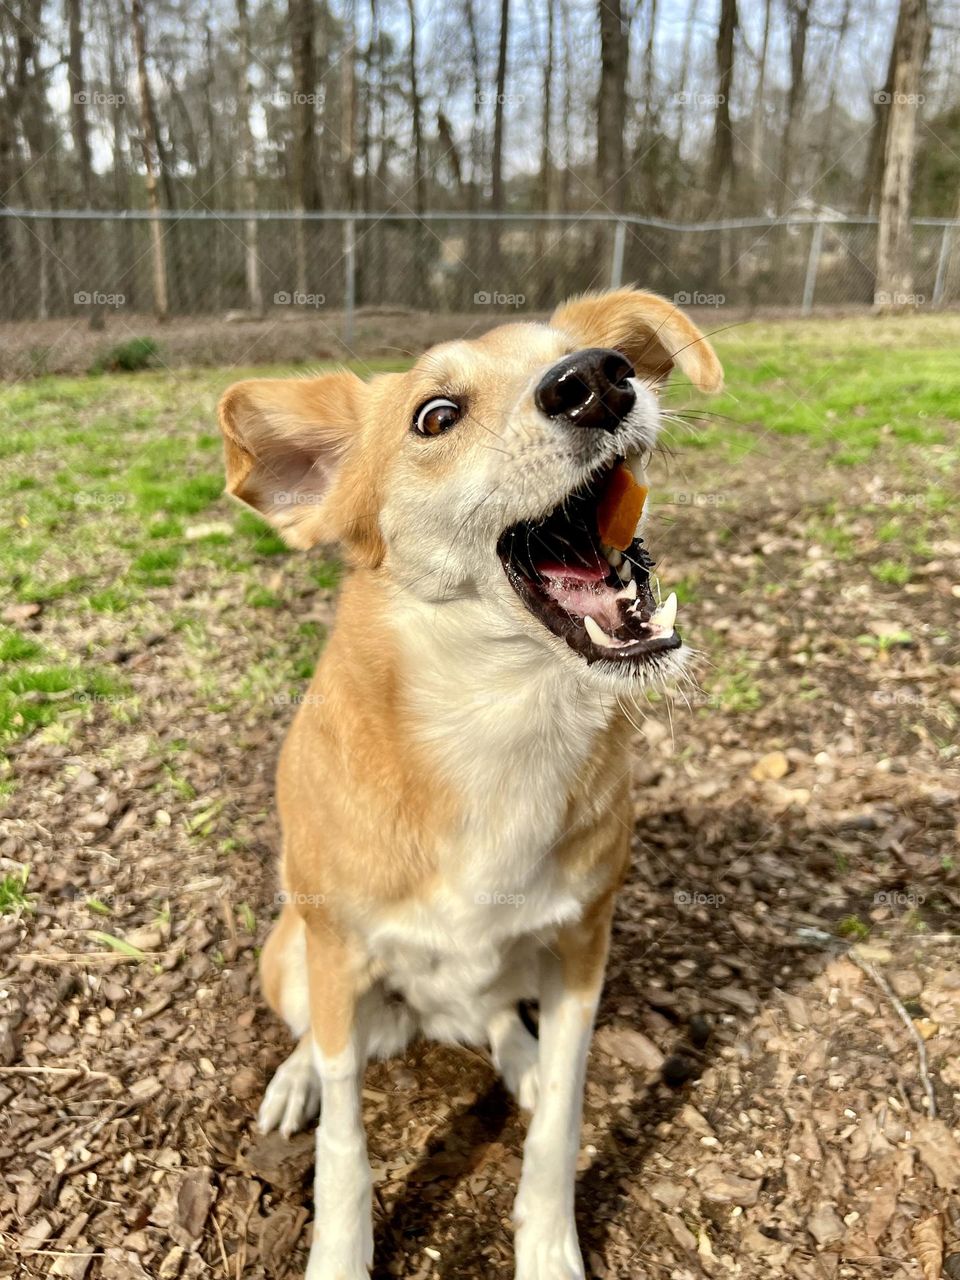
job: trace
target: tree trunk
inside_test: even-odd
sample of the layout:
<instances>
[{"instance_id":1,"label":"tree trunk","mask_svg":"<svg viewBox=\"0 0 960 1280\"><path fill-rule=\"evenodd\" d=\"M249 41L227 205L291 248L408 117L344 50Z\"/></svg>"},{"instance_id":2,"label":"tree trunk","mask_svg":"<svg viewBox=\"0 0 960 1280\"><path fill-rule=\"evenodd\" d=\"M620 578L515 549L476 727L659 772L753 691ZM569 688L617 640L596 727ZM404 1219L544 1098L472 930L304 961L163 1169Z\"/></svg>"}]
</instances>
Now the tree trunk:
<instances>
[{"instance_id":1,"label":"tree trunk","mask_svg":"<svg viewBox=\"0 0 960 1280\"><path fill-rule=\"evenodd\" d=\"M356 119L357 115L356 68L356 0L348 0L344 23L344 46L340 61L341 80L340 85L341 109L340 134L340 159L342 207L350 210L355 206L354 169L356 153Z\"/></svg>"},{"instance_id":2,"label":"tree trunk","mask_svg":"<svg viewBox=\"0 0 960 1280\"><path fill-rule=\"evenodd\" d=\"M796 140L796 126L801 113L804 97L804 70L807 35L809 24L810 0L786 0L789 35L791 79L787 99L787 113L784 125L778 178L779 182L777 201L778 209L788 208L795 198L792 183L796 162L793 150Z\"/></svg>"},{"instance_id":3,"label":"tree trunk","mask_svg":"<svg viewBox=\"0 0 960 1280\"><path fill-rule=\"evenodd\" d=\"M491 163L491 206L494 212L503 213L505 201L503 172L504 115L508 66L509 21L509 0L501 0L493 143ZM500 288L502 272L501 245L501 227L499 221L493 220L490 226L489 257L494 280L494 288Z\"/></svg>"},{"instance_id":4,"label":"tree trunk","mask_svg":"<svg viewBox=\"0 0 960 1280\"><path fill-rule=\"evenodd\" d=\"M546 48L543 66L540 164L538 183L538 201L541 212L548 213L551 208L553 154L551 143L553 90L555 6L555 0L546 0L547 16ZM548 290L551 285L549 264L544 263L547 243L552 243L553 227L547 220L537 223L534 239L534 259L541 267L534 282L536 305L545 306L549 304L545 289L539 287L542 280Z\"/></svg>"},{"instance_id":5,"label":"tree trunk","mask_svg":"<svg viewBox=\"0 0 960 1280\"><path fill-rule=\"evenodd\" d=\"M598 0L601 49L600 81L597 108L597 200L611 209L618 210L622 204L624 160L624 127L626 119L626 89L629 36L619 0Z\"/></svg>"},{"instance_id":6,"label":"tree trunk","mask_svg":"<svg viewBox=\"0 0 960 1280\"><path fill-rule=\"evenodd\" d=\"M470 208L475 211L481 208L484 178L483 88L480 49L473 0L464 0L464 16L469 39L470 61L473 86L473 105L470 156L471 165Z\"/></svg>"},{"instance_id":7,"label":"tree trunk","mask_svg":"<svg viewBox=\"0 0 960 1280\"><path fill-rule=\"evenodd\" d=\"M895 29L883 88L874 94L873 103L874 117L870 138L863 190L862 213L876 213L880 205L890 112L889 105L892 101L897 45Z\"/></svg>"},{"instance_id":8,"label":"tree trunk","mask_svg":"<svg viewBox=\"0 0 960 1280\"><path fill-rule=\"evenodd\" d=\"M135 55L138 75L141 145L146 174L146 191L148 208L153 216L150 221L153 275L154 310L157 320L164 321L168 314L168 289L162 225L158 216L161 210L157 179L156 138L154 131L154 114L151 108L151 96L146 61L147 48L143 7L143 0L132 0L131 10Z\"/></svg>"},{"instance_id":9,"label":"tree trunk","mask_svg":"<svg viewBox=\"0 0 960 1280\"><path fill-rule=\"evenodd\" d=\"M253 92L250 77L250 31L247 0L237 0L237 36L239 48L239 115L242 157L243 197L247 212L254 213L257 208L257 192L254 145L251 121ZM256 315L262 315L265 310L260 275L259 242L259 223L251 216L244 223L245 265L247 308Z\"/></svg>"},{"instance_id":10,"label":"tree trunk","mask_svg":"<svg viewBox=\"0 0 960 1280\"><path fill-rule=\"evenodd\" d=\"M730 97L733 80L735 35L739 24L736 0L721 0L721 5L716 46L716 53L718 76L718 92L714 126L714 137L710 177L710 186L722 207L734 183L734 154L730 112Z\"/></svg>"},{"instance_id":11,"label":"tree trunk","mask_svg":"<svg viewBox=\"0 0 960 1280\"><path fill-rule=\"evenodd\" d=\"M302 215L318 206L318 192L316 172L316 154L314 138L316 93L314 37L315 16L313 0L288 0L293 86L292 114L293 124L293 187L295 211ZM295 223L296 289L302 296L308 292L308 270L307 237L304 219L300 216Z\"/></svg>"},{"instance_id":12,"label":"tree trunk","mask_svg":"<svg viewBox=\"0 0 960 1280\"><path fill-rule=\"evenodd\" d=\"M763 157L766 129L765 100L767 67L772 9L772 0L765 0L764 24L758 70L753 121L751 167L755 183L759 184L764 166Z\"/></svg>"},{"instance_id":13,"label":"tree trunk","mask_svg":"<svg viewBox=\"0 0 960 1280\"><path fill-rule=\"evenodd\" d=\"M508 65L509 17L509 0L501 0L498 56L492 161L491 188L491 203L494 211L501 212L504 208L503 159L504 133L504 114Z\"/></svg>"},{"instance_id":14,"label":"tree trunk","mask_svg":"<svg viewBox=\"0 0 960 1280\"><path fill-rule=\"evenodd\" d=\"M552 152L551 141L554 50L555 0L546 0L547 18L547 33L542 86L541 146L539 183L539 199L541 210L550 211Z\"/></svg>"},{"instance_id":15,"label":"tree trunk","mask_svg":"<svg viewBox=\"0 0 960 1280\"><path fill-rule=\"evenodd\" d=\"M419 214L424 212L423 137L422 124L422 105L418 81L417 44L416 40L417 24L414 0L407 0L410 29L408 52L408 68L410 89L413 153L413 176L412 187L414 195L414 210Z\"/></svg>"},{"instance_id":16,"label":"tree trunk","mask_svg":"<svg viewBox=\"0 0 960 1280\"><path fill-rule=\"evenodd\" d=\"M94 181L87 115L88 96L85 83L83 64L83 35L81 9L81 0L66 0L68 39L67 75L70 98L71 132L80 172L81 197L85 207L92 208L94 203Z\"/></svg>"},{"instance_id":17,"label":"tree trunk","mask_svg":"<svg viewBox=\"0 0 960 1280\"><path fill-rule=\"evenodd\" d=\"M914 305L912 294L913 279L911 205L913 170L921 80L930 37L930 26L926 0L901 0L894 45L894 69L892 99L887 105L889 114L879 217L875 306L883 311L902 311Z\"/></svg>"},{"instance_id":18,"label":"tree trunk","mask_svg":"<svg viewBox=\"0 0 960 1280\"><path fill-rule=\"evenodd\" d=\"M692 51L699 0L690 0L684 26L684 36L681 56L679 101L680 105L677 139L677 159L682 163L688 113L685 108L687 101L690 70L692 65Z\"/></svg>"}]
</instances>

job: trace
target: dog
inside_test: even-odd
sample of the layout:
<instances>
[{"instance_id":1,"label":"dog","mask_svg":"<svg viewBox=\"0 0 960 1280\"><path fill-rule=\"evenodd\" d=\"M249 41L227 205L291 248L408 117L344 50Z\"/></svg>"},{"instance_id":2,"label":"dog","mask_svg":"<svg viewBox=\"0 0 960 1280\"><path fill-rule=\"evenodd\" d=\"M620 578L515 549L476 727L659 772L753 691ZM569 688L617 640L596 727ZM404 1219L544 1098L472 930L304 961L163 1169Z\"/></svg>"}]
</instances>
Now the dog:
<instances>
[{"instance_id":1,"label":"dog","mask_svg":"<svg viewBox=\"0 0 960 1280\"><path fill-rule=\"evenodd\" d=\"M629 863L630 722L621 701L682 672L688 654L675 627L676 597L656 603L647 548L631 528L622 551L602 539L597 521L632 516L659 425L658 391L675 365L705 392L721 388L723 372L713 349L689 318L656 294L624 289L573 298L543 323L515 323L428 350L408 371L361 378L346 370L305 378L248 380L226 390L219 407L229 493L262 514L294 549L335 544L348 568L329 640L281 751L277 784L282 833L282 910L261 954L261 990L298 1042L264 1092L259 1127L289 1135L316 1116L315 1223L307 1280L364 1280L373 1261L371 1175L362 1123L361 1080L369 1057L396 1054L415 1036L489 1046L495 1066L530 1118L514 1212L517 1280L581 1280L584 1272L573 1212L585 1066L605 968L615 896ZM539 1037L529 1031L524 1001L539 1002Z\"/></svg>"}]
</instances>

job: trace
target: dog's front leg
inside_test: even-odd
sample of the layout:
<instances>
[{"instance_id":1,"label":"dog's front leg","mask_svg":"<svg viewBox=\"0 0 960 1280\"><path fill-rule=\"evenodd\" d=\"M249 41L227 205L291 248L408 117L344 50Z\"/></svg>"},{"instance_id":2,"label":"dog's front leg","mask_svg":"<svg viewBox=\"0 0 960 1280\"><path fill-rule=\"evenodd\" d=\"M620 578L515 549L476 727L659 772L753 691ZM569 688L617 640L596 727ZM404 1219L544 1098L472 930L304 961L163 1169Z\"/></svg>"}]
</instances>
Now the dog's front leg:
<instances>
[{"instance_id":1,"label":"dog's front leg","mask_svg":"<svg viewBox=\"0 0 960 1280\"><path fill-rule=\"evenodd\" d=\"M574 1196L586 1061L601 989L609 937L612 902L605 902L580 924L564 930L552 948L544 948L540 962L540 1071L539 1094L524 1148L521 1179L515 1207L517 1280L583 1280L584 1272L574 1216Z\"/></svg>"},{"instance_id":2,"label":"dog's front leg","mask_svg":"<svg viewBox=\"0 0 960 1280\"><path fill-rule=\"evenodd\" d=\"M305 1280L367 1280L373 1257L371 1176L362 1121L362 1080L365 1064L365 1044L355 1016L358 990L347 947L321 921L307 922L307 959L313 1053L321 1085L321 1116L316 1135L315 1202L313 1239Z\"/></svg>"}]
</instances>

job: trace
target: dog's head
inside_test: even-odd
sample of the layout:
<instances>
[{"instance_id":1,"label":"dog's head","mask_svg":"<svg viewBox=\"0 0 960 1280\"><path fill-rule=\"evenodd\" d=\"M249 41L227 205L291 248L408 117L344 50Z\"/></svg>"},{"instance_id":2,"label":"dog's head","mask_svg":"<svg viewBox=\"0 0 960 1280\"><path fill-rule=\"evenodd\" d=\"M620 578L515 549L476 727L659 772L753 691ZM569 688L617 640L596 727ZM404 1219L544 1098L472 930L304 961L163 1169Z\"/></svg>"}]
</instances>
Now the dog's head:
<instances>
[{"instance_id":1,"label":"dog's head","mask_svg":"<svg viewBox=\"0 0 960 1280\"><path fill-rule=\"evenodd\" d=\"M579 677L589 673L607 687L672 672L682 642L675 628L675 597L658 607L650 586L651 561L634 524L643 495L643 466L656 439L659 417L657 392L675 364L702 390L719 390L723 372L709 343L684 314L656 295L626 289L578 298L561 306L546 324L508 324L475 340L446 342L425 353L408 372L363 380L346 371L302 379L245 381L230 387L219 404L229 491L266 517L294 548L337 543L351 564L384 574L399 591L469 615L470 623L501 639L545 647Z\"/></svg>"}]
</instances>

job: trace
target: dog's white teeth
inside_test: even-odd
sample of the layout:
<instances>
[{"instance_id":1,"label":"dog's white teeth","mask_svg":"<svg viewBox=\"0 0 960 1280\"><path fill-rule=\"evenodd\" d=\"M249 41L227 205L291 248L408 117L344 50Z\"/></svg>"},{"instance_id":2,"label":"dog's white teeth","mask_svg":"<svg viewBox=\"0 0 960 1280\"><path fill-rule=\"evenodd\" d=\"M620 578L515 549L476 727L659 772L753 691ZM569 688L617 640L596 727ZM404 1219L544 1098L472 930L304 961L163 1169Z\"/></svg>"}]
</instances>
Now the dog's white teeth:
<instances>
[{"instance_id":1,"label":"dog's white teeth","mask_svg":"<svg viewBox=\"0 0 960 1280\"><path fill-rule=\"evenodd\" d=\"M625 457L625 462L633 477L637 484L646 487L647 484L643 456L638 453L628 453Z\"/></svg>"},{"instance_id":2,"label":"dog's white teeth","mask_svg":"<svg viewBox=\"0 0 960 1280\"><path fill-rule=\"evenodd\" d=\"M599 625L591 616L587 615L584 619L584 625L588 635L592 642L598 646L611 648L616 647L616 643Z\"/></svg>"},{"instance_id":3,"label":"dog's white teeth","mask_svg":"<svg viewBox=\"0 0 960 1280\"><path fill-rule=\"evenodd\" d=\"M650 619L650 623L670 632L674 630L678 607L676 592L671 592L667 598L659 607Z\"/></svg>"},{"instance_id":4,"label":"dog's white teeth","mask_svg":"<svg viewBox=\"0 0 960 1280\"><path fill-rule=\"evenodd\" d=\"M637 581L631 578L625 587L616 594L616 599L625 599L636 600L638 592Z\"/></svg>"},{"instance_id":5,"label":"dog's white teeth","mask_svg":"<svg viewBox=\"0 0 960 1280\"><path fill-rule=\"evenodd\" d=\"M623 582L629 582L632 578L632 564L628 559L623 559L622 563L616 566L618 575Z\"/></svg>"},{"instance_id":6,"label":"dog's white teeth","mask_svg":"<svg viewBox=\"0 0 960 1280\"><path fill-rule=\"evenodd\" d=\"M608 548L604 545L604 554L607 561L612 567L618 567L623 560L623 553L615 548Z\"/></svg>"}]
</instances>

